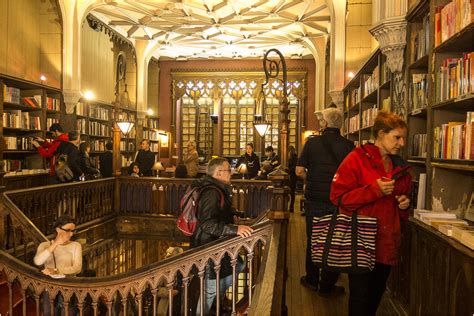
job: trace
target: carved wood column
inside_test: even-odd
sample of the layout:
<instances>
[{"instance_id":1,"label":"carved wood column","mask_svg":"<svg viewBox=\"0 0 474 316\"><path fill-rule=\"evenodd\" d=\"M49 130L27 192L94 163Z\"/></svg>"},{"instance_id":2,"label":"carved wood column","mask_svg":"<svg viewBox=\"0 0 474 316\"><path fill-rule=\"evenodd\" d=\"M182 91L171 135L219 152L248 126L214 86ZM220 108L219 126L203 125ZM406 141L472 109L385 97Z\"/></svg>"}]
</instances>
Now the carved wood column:
<instances>
[{"instance_id":1,"label":"carved wood column","mask_svg":"<svg viewBox=\"0 0 474 316\"><path fill-rule=\"evenodd\" d=\"M375 22L373 27L370 31L379 43L381 51L387 58L387 64L393 73L392 84L392 108L393 112L403 117L407 116L407 105L405 101L405 97L407 88L406 83L406 79L402 70L403 70L406 41L406 37L407 23L406 19L407 7L407 0L403 0L396 2L382 2L375 8L380 11L374 16L381 17L380 21Z\"/></svg>"}]
</instances>

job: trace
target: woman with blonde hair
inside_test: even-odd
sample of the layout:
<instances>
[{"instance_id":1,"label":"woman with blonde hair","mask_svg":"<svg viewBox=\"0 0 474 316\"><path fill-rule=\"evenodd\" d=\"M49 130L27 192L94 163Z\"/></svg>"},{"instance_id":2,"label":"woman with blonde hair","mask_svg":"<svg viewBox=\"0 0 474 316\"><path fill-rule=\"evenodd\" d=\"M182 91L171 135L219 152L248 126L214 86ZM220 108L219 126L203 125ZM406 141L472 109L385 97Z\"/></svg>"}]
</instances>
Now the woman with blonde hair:
<instances>
[{"instance_id":1,"label":"woman with blonde hair","mask_svg":"<svg viewBox=\"0 0 474 316\"><path fill-rule=\"evenodd\" d=\"M187 144L187 149L184 154L183 157L183 161L186 167L187 171L187 175L192 178L196 177L198 172L198 162L199 158L198 153L196 149L196 145L194 141L189 141Z\"/></svg>"}]
</instances>

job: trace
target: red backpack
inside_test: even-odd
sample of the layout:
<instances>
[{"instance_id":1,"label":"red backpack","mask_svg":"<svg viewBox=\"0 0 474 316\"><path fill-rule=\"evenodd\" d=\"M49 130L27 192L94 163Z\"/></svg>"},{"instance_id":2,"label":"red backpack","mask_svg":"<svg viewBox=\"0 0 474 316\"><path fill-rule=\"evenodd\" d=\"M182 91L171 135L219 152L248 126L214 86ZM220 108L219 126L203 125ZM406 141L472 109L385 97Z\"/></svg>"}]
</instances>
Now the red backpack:
<instances>
[{"instance_id":1,"label":"red backpack","mask_svg":"<svg viewBox=\"0 0 474 316\"><path fill-rule=\"evenodd\" d=\"M220 207L222 208L224 205L224 195L222 191L217 187L213 185L203 185L205 186L190 188L182 198L180 204L180 210L181 212L177 220L177 225L178 229L182 231L183 234L187 236L192 236L195 232L198 224L197 211L198 213L199 199L201 194L204 190L209 188L216 190L220 193Z\"/></svg>"}]
</instances>

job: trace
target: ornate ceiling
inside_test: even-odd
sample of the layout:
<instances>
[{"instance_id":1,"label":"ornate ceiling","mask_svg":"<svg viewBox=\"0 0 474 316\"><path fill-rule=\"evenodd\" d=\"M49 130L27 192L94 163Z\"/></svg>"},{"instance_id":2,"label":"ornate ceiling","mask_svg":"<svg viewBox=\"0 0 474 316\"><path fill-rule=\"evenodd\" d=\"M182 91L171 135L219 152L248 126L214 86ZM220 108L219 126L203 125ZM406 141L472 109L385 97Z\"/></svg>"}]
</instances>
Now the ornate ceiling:
<instances>
[{"instance_id":1,"label":"ornate ceiling","mask_svg":"<svg viewBox=\"0 0 474 316\"><path fill-rule=\"evenodd\" d=\"M263 56L264 52L271 48L278 48L286 57L299 58L311 57L310 51L302 43L306 40L327 35L330 30L330 14L324 0L295 0L291 1L269 0L199 0L164 1L156 0L117 0L115 1L105 1L106 5L96 8L92 13L101 20L131 39L139 39L154 40L161 44L155 53L155 57L176 59L243 58L254 58Z\"/></svg>"}]
</instances>

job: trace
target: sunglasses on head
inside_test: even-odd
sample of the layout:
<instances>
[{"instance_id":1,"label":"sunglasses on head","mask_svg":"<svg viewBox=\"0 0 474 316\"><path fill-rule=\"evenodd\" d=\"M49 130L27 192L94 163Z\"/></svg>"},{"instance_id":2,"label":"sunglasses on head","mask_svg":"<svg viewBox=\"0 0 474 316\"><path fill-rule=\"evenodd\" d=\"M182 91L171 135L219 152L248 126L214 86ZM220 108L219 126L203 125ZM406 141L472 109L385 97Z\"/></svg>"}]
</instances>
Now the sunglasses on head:
<instances>
[{"instance_id":1,"label":"sunglasses on head","mask_svg":"<svg viewBox=\"0 0 474 316\"><path fill-rule=\"evenodd\" d=\"M58 228L66 232L70 232L74 233L78 230L74 229L67 229L60 227Z\"/></svg>"}]
</instances>

